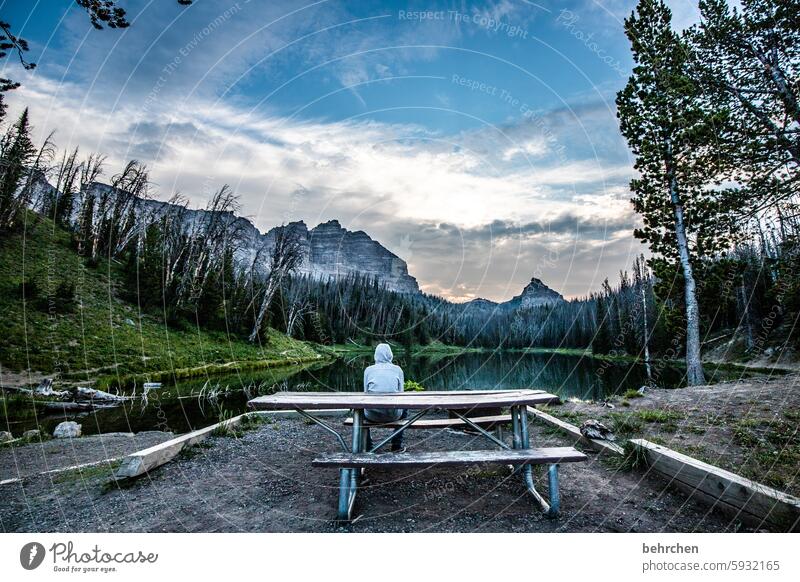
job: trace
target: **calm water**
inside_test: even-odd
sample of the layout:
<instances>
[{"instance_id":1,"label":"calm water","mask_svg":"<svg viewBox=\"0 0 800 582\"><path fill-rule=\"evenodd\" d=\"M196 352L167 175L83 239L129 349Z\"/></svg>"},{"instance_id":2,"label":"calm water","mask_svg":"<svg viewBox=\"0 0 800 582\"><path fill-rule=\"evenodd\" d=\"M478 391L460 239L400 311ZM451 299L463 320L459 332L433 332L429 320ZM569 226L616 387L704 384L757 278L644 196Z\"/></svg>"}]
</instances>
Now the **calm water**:
<instances>
[{"instance_id":1,"label":"calm water","mask_svg":"<svg viewBox=\"0 0 800 582\"><path fill-rule=\"evenodd\" d=\"M278 390L309 391L361 391L363 369L372 362L369 357L346 357L326 366L267 370L247 375L220 376L187 382L149 392L146 402L137 392L135 400L123 406L80 414L47 413L25 404L9 404L4 412L0 408L0 430L11 430L15 437L40 423L49 433L58 422L68 419L81 422L84 434L161 430L182 433L216 423L222 414L233 415L245 412L248 398ZM563 397L596 400L642 386L646 380L646 370L642 364L613 363L576 355L505 353L471 353L454 356L419 357L398 357L395 361L404 368L406 378L419 382L429 390L503 389L520 388L543 389ZM679 387L683 379L683 369L668 366L660 369L656 383L665 388ZM709 382L741 377L741 373L716 371L709 366L706 371Z\"/></svg>"}]
</instances>

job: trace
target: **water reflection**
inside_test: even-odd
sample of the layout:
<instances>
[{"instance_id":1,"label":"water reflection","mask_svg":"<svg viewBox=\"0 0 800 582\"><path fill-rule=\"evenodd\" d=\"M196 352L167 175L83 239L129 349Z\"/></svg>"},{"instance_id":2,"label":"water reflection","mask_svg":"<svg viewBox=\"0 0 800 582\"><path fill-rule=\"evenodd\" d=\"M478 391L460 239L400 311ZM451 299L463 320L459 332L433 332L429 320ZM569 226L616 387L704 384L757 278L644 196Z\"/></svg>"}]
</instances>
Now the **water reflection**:
<instances>
[{"instance_id":1,"label":"water reflection","mask_svg":"<svg viewBox=\"0 0 800 582\"><path fill-rule=\"evenodd\" d=\"M75 419L82 423L84 434L160 430L182 433L213 424L223 414L230 416L247 411L246 402L254 396L277 390L310 391L358 391L362 389L363 369L371 363L371 358L365 355L347 357L328 365L265 370L244 375L230 375L190 381L149 393L146 402L139 398L122 406L80 415L49 414L22 401L7 405L6 416L0 422L17 435L28 429L39 426L50 433L59 421ZM497 353L469 353L451 356L408 357L400 353L395 361L404 368L406 377L422 384L429 390L504 389L521 388L543 389L563 397L598 400L642 386L647 380L645 367L640 364L603 361L588 357L559 354L501 352ZM683 368L662 365L655 383L661 387L672 388L683 384ZM731 379L742 375L708 368L706 374L709 382Z\"/></svg>"}]
</instances>

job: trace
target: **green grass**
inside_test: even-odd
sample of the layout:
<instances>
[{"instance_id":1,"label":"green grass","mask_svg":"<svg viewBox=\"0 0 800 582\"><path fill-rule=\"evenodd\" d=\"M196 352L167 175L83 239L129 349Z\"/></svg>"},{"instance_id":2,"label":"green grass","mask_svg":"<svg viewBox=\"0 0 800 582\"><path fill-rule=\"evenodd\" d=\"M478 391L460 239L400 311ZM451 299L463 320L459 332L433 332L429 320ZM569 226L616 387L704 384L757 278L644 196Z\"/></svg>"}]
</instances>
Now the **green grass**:
<instances>
[{"instance_id":1,"label":"green grass","mask_svg":"<svg viewBox=\"0 0 800 582\"><path fill-rule=\"evenodd\" d=\"M324 359L329 351L270 330L262 345L255 345L222 332L199 329L187 324L181 328L166 325L158 315L140 314L136 306L119 298L118 266L104 261L96 267L87 267L73 248L70 233L54 227L52 222L29 212L27 216L27 232L10 235L0 240L0 355L2 368L15 371L29 370L61 376L66 379L87 380L102 377L101 385L126 384L137 378L156 381L175 380L213 373L262 368ZM49 301L62 284L75 284L76 300L71 306ZM23 299L22 286L23 280L29 288L32 281L39 288L36 296Z\"/></svg>"},{"instance_id":2,"label":"green grass","mask_svg":"<svg viewBox=\"0 0 800 582\"><path fill-rule=\"evenodd\" d=\"M612 422L612 431L620 437L627 438L640 435L644 426L642 420L638 417L629 413L613 412L608 414Z\"/></svg>"},{"instance_id":3,"label":"green grass","mask_svg":"<svg viewBox=\"0 0 800 582\"><path fill-rule=\"evenodd\" d=\"M414 344L411 349L411 353L415 356L421 356L456 355L464 353L473 353L490 351L486 348L470 347L450 345L435 340L427 344ZM375 349L375 345L354 344L350 342L343 344L336 344L328 348L332 353L338 356L353 355L363 355L368 356L373 354ZM389 343L395 353L404 352L406 351L405 347L391 340Z\"/></svg>"},{"instance_id":4,"label":"green grass","mask_svg":"<svg viewBox=\"0 0 800 582\"><path fill-rule=\"evenodd\" d=\"M742 419L733 424L733 436L735 443L747 450L747 456L744 462L737 470L742 475L776 488L794 493L797 489L797 468L800 464L800 435L796 419L798 414L797 409L791 409L784 412L784 416L790 420Z\"/></svg>"},{"instance_id":5,"label":"green grass","mask_svg":"<svg viewBox=\"0 0 800 582\"><path fill-rule=\"evenodd\" d=\"M627 389L623 395L623 399L630 399L641 398L644 396L640 392L634 389Z\"/></svg>"},{"instance_id":6,"label":"green grass","mask_svg":"<svg viewBox=\"0 0 800 582\"><path fill-rule=\"evenodd\" d=\"M118 460L107 463L101 463L91 466L72 469L58 473L52 478L53 482L62 484L89 481L100 478L103 479L110 479L122 462Z\"/></svg>"}]
</instances>

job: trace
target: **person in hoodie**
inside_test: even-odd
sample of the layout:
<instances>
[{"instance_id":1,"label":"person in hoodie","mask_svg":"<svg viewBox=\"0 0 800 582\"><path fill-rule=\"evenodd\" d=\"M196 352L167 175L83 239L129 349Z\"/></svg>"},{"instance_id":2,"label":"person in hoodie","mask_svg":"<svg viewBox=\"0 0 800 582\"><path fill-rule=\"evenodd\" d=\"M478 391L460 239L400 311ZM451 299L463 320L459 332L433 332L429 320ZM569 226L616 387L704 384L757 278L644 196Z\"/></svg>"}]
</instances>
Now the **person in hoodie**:
<instances>
[{"instance_id":1,"label":"person in hoodie","mask_svg":"<svg viewBox=\"0 0 800 582\"><path fill-rule=\"evenodd\" d=\"M364 372L364 391L370 393L396 393L403 392L404 386L404 374L402 368L392 363L393 355L391 348L387 343L381 343L376 347L374 357L375 364L366 368ZM372 423L384 423L399 420L407 415L404 409L365 409L365 418ZM391 444L391 452L401 452L405 450L402 445L403 432L392 439ZM366 429L367 439L367 450L371 449L373 445L369 429Z\"/></svg>"}]
</instances>

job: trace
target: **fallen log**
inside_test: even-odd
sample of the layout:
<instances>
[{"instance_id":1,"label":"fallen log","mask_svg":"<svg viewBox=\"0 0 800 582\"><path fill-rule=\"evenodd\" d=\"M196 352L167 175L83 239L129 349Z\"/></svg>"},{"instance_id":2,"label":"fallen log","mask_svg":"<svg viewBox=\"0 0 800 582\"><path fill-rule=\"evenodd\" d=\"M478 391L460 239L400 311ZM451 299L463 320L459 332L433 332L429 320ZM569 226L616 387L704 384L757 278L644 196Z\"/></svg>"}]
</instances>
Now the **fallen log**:
<instances>
[{"instance_id":1,"label":"fallen log","mask_svg":"<svg viewBox=\"0 0 800 582\"><path fill-rule=\"evenodd\" d=\"M71 395L69 391L58 391L53 389L53 379L47 378L41 382L33 392L35 396L43 397L64 398L69 398Z\"/></svg>"},{"instance_id":2,"label":"fallen log","mask_svg":"<svg viewBox=\"0 0 800 582\"><path fill-rule=\"evenodd\" d=\"M115 474L115 479L120 480L131 479L139 477L177 457L181 451L186 447L192 446L208 438L218 429L224 427L231 428L237 426L246 417L251 415L260 417L275 418L303 418L298 411L261 411L249 412L222 422L179 436L144 450L133 453L125 457ZM315 416L340 416L347 415L347 410L315 410Z\"/></svg>"},{"instance_id":3,"label":"fallen log","mask_svg":"<svg viewBox=\"0 0 800 582\"><path fill-rule=\"evenodd\" d=\"M131 400L133 397L116 395L104 391L91 388L78 387L74 395L75 400L88 400L106 402L112 402L119 403Z\"/></svg>"},{"instance_id":4,"label":"fallen log","mask_svg":"<svg viewBox=\"0 0 800 582\"><path fill-rule=\"evenodd\" d=\"M67 402L59 402L56 401L52 402L37 402L37 405L42 406L45 410L62 412L77 411L91 411L98 407L91 403Z\"/></svg>"}]
</instances>

